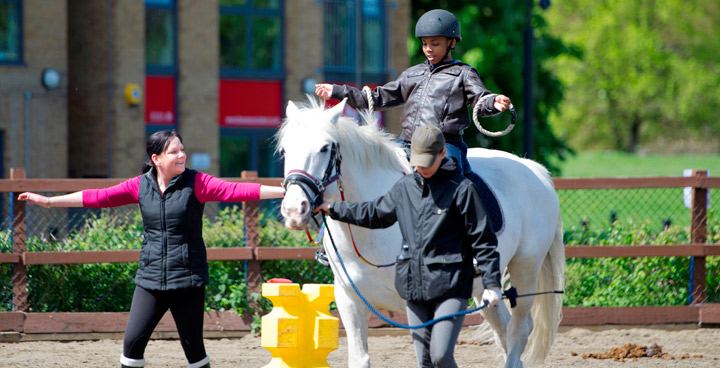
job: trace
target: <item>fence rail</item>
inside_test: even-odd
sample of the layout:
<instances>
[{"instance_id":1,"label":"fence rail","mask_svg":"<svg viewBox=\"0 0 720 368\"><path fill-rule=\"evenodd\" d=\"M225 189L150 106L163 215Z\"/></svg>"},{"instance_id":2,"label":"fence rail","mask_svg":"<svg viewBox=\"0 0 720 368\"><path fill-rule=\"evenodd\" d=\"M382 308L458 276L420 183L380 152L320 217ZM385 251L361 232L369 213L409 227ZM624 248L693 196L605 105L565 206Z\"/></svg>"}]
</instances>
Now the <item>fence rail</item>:
<instances>
[{"instance_id":1,"label":"fence rail","mask_svg":"<svg viewBox=\"0 0 720 368\"><path fill-rule=\"evenodd\" d=\"M589 245L566 246L566 258L635 257L692 257L692 306L564 308L564 324L661 323L683 323L720 324L720 304L705 304L706 290L705 256L720 256L720 244L707 244L707 201L709 189L720 188L720 177L708 177L705 170L695 170L692 177L602 178L576 179L560 178L553 180L557 190L664 188L691 188L692 194L690 213L690 240L689 244L657 245L633 245L621 244L600 247ZM0 331L50 333L66 331L69 325L77 326L72 332L111 332L123 327L127 313L28 313L28 280L27 265L107 263L125 263L138 262L139 250L64 252L29 252L26 247L27 235L25 202L17 200L17 193L26 191L47 192L68 192L116 185L125 179L26 179L24 169L11 169L11 179L0 179L0 192L14 193L11 200L12 216L13 251L0 254L0 263L13 264L12 279L14 312L0 312ZM244 202L243 213L246 229L246 247L222 248L207 248L208 260L247 260L247 281L250 292L259 292L261 285L260 260L313 260L315 248L291 248L261 247L258 240L258 223L259 213L258 202ZM248 322L225 312L209 313L205 326L211 330L220 325L225 325L226 331L250 329ZM243 172L242 178L224 178L230 181L256 182L265 185L279 185L283 178L259 178L255 172ZM100 319L107 320L108 316L117 320L110 328L98 328L93 321ZM477 323L479 316L467 319L466 323ZM370 324L379 327L383 323L376 320ZM47 318L55 321L48 325ZM208 323L216 327L208 327Z\"/></svg>"}]
</instances>

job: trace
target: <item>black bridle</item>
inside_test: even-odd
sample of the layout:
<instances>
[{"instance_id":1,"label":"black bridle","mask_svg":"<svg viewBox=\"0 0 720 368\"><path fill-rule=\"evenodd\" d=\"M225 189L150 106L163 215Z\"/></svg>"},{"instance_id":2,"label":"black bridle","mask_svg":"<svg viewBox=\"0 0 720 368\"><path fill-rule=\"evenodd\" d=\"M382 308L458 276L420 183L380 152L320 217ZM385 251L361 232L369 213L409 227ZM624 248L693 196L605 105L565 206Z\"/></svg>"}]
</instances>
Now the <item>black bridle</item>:
<instances>
[{"instance_id":1,"label":"black bridle","mask_svg":"<svg viewBox=\"0 0 720 368\"><path fill-rule=\"evenodd\" d=\"M319 205L323 202L323 198L324 192L328 185L329 185L341 179L341 156L338 143L333 143L331 147L329 161L322 178L319 180L309 173L303 170L295 169L289 171L284 180L282 185L286 190L289 185L294 184L299 185L311 201L311 209Z\"/></svg>"}]
</instances>

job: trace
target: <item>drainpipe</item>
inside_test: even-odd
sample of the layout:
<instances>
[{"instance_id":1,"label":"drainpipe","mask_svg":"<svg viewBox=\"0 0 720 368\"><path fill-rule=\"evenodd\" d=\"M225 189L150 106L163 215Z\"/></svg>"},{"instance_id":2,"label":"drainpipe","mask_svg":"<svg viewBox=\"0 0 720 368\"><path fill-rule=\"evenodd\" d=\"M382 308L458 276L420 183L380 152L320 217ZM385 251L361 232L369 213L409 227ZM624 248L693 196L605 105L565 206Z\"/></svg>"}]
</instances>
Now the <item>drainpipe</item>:
<instances>
[{"instance_id":1,"label":"drainpipe","mask_svg":"<svg viewBox=\"0 0 720 368\"><path fill-rule=\"evenodd\" d=\"M32 98L32 93L29 91L25 91L25 145L25 164L26 178L30 176L30 155L30 102Z\"/></svg>"},{"instance_id":2,"label":"drainpipe","mask_svg":"<svg viewBox=\"0 0 720 368\"><path fill-rule=\"evenodd\" d=\"M107 74L108 88L107 93L108 105L108 130L107 137L108 141L107 145L108 149L107 155L107 177L111 178L113 174L113 158L114 136L113 132L114 126L113 101L114 97L113 64L113 56L114 52L113 47L113 24L112 20L113 12L113 0L107 0L107 49L108 67Z\"/></svg>"}]
</instances>

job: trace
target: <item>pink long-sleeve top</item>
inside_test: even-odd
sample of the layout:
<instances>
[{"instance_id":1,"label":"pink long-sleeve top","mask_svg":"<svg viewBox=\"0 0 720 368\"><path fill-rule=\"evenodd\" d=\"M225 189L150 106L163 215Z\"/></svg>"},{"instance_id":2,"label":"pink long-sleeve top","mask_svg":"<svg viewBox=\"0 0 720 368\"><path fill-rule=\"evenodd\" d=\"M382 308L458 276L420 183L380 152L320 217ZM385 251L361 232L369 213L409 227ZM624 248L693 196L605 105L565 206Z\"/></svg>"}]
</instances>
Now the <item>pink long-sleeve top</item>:
<instances>
[{"instance_id":1,"label":"pink long-sleeve top","mask_svg":"<svg viewBox=\"0 0 720 368\"><path fill-rule=\"evenodd\" d=\"M240 183L228 182L214 177L205 173L197 172L194 187L194 193L196 197L202 204L211 201L234 202L251 201L260 199L260 184L256 183ZM83 203L83 207L90 208L106 208L138 203L140 176L138 176L127 180L115 186L101 189L90 189L82 191Z\"/></svg>"}]
</instances>

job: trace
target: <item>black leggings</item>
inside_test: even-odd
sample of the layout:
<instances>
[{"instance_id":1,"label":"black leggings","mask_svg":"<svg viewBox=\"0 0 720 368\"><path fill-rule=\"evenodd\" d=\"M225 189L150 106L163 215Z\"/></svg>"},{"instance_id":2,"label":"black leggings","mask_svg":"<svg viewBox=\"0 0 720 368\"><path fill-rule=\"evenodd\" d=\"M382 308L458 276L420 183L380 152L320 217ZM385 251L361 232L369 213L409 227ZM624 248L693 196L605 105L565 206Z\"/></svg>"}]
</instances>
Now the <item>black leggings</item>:
<instances>
[{"instance_id":1,"label":"black leggings","mask_svg":"<svg viewBox=\"0 0 720 368\"><path fill-rule=\"evenodd\" d=\"M206 357L206 353L203 340L203 326L205 295L205 287L165 291L149 290L136 286L133 297L129 318L124 337L123 356L132 359L143 359L145 349L153 331L167 310L170 309L177 328L181 344L188 362L192 363L200 361Z\"/></svg>"}]
</instances>

